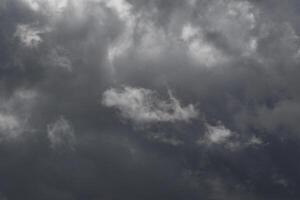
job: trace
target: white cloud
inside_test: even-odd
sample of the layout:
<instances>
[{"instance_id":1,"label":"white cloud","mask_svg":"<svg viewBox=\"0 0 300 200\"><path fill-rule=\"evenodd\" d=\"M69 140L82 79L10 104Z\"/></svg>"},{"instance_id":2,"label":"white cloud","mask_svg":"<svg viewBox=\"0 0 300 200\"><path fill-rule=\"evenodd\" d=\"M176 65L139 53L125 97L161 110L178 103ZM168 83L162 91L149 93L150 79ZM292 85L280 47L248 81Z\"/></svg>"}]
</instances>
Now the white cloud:
<instances>
[{"instance_id":1,"label":"white cloud","mask_svg":"<svg viewBox=\"0 0 300 200\"><path fill-rule=\"evenodd\" d=\"M36 47L43 41L40 35L41 34L45 32L46 32L46 30L37 28L30 25L21 24L19 25L18 25L16 29L15 36L19 38L20 40L24 45L24 46L29 47L31 48Z\"/></svg>"},{"instance_id":2,"label":"white cloud","mask_svg":"<svg viewBox=\"0 0 300 200\"><path fill-rule=\"evenodd\" d=\"M246 138L240 137L240 135L224 126L221 122L217 122L219 123L216 125L205 124L206 128L206 132L205 133L197 142L197 144L201 145L210 146L217 145L221 145L228 150L233 151L235 151L251 147L255 147L257 148L265 143L264 142L261 138L260 138L256 136L252 136L248 138Z\"/></svg>"},{"instance_id":3,"label":"white cloud","mask_svg":"<svg viewBox=\"0 0 300 200\"><path fill-rule=\"evenodd\" d=\"M121 89L110 89L104 92L102 102L105 106L110 107L115 107L120 111L122 116L136 122L144 123L145 122L167 122L184 121L188 121L192 119L197 117L198 113L195 109L193 105L189 105L184 108L177 99L169 92L169 100L163 100L158 97L157 93L151 90L142 88L125 87Z\"/></svg>"},{"instance_id":4,"label":"white cloud","mask_svg":"<svg viewBox=\"0 0 300 200\"><path fill-rule=\"evenodd\" d=\"M47 128L48 138L51 144L51 147L54 149L62 147L67 147L73 149L74 147L75 141L75 137L73 129L69 122L63 117L62 117L53 123L48 125Z\"/></svg>"},{"instance_id":5,"label":"white cloud","mask_svg":"<svg viewBox=\"0 0 300 200\"><path fill-rule=\"evenodd\" d=\"M213 126L208 124L204 125L206 126L206 131L205 135L201 138L200 139L197 143L201 145L206 145L221 144L225 144L225 146L231 149L235 149L238 145L239 147L239 143L231 141L231 137L234 135L232 131L226 128L223 124L219 122L216 126Z\"/></svg>"},{"instance_id":6,"label":"white cloud","mask_svg":"<svg viewBox=\"0 0 300 200\"><path fill-rule=\"evenodd\" d=\"M209 142L214 143L222 143L226 141L231 135L232 137L232 132L221 124L214 126L207 125L208 132L207 134Z\"/></svg>"}]
</instances>

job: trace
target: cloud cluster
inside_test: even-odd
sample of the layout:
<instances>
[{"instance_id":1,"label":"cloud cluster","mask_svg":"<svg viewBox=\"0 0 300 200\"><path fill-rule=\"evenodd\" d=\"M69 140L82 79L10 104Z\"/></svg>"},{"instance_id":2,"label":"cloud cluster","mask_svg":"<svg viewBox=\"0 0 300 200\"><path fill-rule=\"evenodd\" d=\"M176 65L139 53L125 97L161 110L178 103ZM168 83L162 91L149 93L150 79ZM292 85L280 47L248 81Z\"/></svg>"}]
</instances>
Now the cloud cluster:
<instances>
[{"instance_id":1,"label":"cloud cluster","mask_svg":"<svg viewBox=\"0 0 300 200\"><path fill-rule=\"evenodd\" d=\"M186 199L193 200L203 199L226 200L231 199L262 200L295 200L300 198L300 162L295 158L299 155L300 139L299 135L300 99L299 75L300 51L299 1L256 0L1 0L0 8L0 78L0 198L11 200L25 199L36 200L42 199L77 200L85 199L176 200Z\"/></svg>"},{"instance_id":2,"label":"cloud cluster","mask_svg":"<svg viewBox=\"0 0 300 200\"><path fill-rule=\"evenodd\" d=\"M165 122L188 121L198 116L198 113L192 104L185 107L181 106L180 102L169 91L169 99L165 101L159 98L158 94L148 89L140 88L125 87L120 90L114 89L110 89L104 92L103 97L103 104L108 107L115 107L120 110L122 116L131 120L138 123L149 122Z\"/></svg>"}]
</instances>

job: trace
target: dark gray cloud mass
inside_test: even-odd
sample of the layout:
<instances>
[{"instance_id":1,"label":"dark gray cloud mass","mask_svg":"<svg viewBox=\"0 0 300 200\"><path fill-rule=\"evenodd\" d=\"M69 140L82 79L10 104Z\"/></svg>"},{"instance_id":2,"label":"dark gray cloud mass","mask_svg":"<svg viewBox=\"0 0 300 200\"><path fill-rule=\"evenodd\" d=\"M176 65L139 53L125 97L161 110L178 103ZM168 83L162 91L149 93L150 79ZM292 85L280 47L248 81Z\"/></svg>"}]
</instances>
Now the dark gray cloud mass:
<instances>
[{"instance_id":1,"label":"dark gray cloud mass","mask_svg":"<svg viewBox=\"0 0 300 200\"><path fill-rule=\"evenodd\" d=\"M299 0L263 0L44 0L0 0L0 200L146 200L270 200L295 200L300 198L300 122L300 49Z\"/></svg>"}]
</instances>

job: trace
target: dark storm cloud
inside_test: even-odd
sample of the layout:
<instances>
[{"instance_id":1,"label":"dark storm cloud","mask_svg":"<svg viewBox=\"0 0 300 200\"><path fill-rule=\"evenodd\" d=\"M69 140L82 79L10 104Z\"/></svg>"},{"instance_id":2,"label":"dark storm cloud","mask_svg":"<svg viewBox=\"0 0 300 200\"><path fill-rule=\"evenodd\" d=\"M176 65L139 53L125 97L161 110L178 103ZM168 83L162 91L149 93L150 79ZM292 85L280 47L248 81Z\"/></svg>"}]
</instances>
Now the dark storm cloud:
<instances>
[{"instance_id":1,"label":"dark storm cloud","mask_svg":"<svg viewBox=\"0 0 300 200\"><path fill-rule=\"evenodd\" d=\"M184 1L154 0L149 1L121 0L74 0L68 1L46 0L2 0L0 4L0 90L0 199L143 199L211 199L216 200L239 199L275 199L282 200L299 198L300 163L297 159L300 143L298 119L300 114L299 105L299 78L300 46L297 1L189 0Z\"/></svg>"}]
</instances>

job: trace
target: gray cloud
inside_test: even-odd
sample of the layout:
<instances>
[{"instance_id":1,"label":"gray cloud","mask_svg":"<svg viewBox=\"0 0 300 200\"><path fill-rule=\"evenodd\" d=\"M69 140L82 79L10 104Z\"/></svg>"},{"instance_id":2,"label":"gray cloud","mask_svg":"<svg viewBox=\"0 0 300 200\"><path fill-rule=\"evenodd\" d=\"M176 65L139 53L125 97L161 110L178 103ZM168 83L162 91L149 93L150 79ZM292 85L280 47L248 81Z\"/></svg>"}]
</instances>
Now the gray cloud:
<instances>
[{"instance_id":1,"label":"gray cloud","mask_svg":"<svg viewBox=\"0 0 300 200\"><path fill-rule=\"evenodd\" d=\"M0 8L0 68L0 198L11 200L18 199L159 199L250 199L299 200L300 177L299 172L300 162L296 158L299 153L299 74L300 51L299 34L299 2L295 0L288 1L226 0L111 0L1 0Z\"/></svg>"},{"instance_id":2,"label":"gray cloud","mask_svg":"<svg viewBox=\"0 0 300 200\"><path fill-rule=\"evenodd\" d=\"M67 120L62 117L53 123L48 125L47 127L47 131L48 137L50 141L51 147L54 149L61 147L64 147L73 149L75 144L75 137L73 129Z\"/></svg>"}]
</instances>

